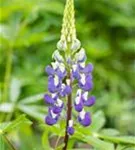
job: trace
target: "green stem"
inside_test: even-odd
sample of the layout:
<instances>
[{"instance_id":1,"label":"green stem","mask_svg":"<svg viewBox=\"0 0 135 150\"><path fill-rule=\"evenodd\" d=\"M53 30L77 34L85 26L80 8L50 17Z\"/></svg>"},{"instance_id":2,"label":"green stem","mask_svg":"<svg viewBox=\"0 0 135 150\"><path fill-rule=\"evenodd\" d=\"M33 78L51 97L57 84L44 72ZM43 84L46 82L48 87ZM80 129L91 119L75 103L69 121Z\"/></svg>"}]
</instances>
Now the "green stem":
<instances>
[{"instance_id":1,"label":"green stem","mask_svg":"<svg viewBox=\"0 0 135 150\"><path fill-rule=\"evenodd\" d=\"M5 135L4 138L6 142L12 150L16 150L16 149L13 145L8 139Z\"/></svg>"},{"instance_id":2,"label":"green stem","mask_svg":"<svg viewBox=\"0 0 135 150\"><path fill-rule=\"evenodd\" d=\"M9 90L10 81L12 66L12 59L13 61L12 57L12 53L13 51L12 46L10 46L7 52L7 59L6 63L5 76L4 82L3 95L3 102L7 101L8 99L8 98L9 94L8 96Z\"/></svg>"},{"instance_id":3,"label":"green stem","mask_svg":"<svg viewBox=\"0 0 135 150\"><path fill-rule=\"evenodd\" d=\"M55 149L57 149L58 144L60 140L61 136L59 136L56 141L55 146L54 150Z\"/></svg>"}]
</instances>

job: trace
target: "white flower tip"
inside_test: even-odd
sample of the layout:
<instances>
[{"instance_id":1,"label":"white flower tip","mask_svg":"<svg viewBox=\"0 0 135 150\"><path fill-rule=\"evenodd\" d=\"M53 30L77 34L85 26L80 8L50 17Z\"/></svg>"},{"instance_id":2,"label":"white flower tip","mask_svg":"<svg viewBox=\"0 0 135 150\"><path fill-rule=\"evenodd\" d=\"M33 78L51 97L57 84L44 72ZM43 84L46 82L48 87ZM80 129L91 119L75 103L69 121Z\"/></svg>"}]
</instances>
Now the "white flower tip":
<instances>
[{"instance_id":1,"label":"white flower tip","mask_svg":"<svg viewBox=\"0 0 135 150\"><path fill-rule=\"evenodd\" d=\"M64 57L63 59L62 54L61 56L58 50L55 50L55 51L52 56L55 60L59 62L63 62L64 61Z\"/></svg>"},{"instance_id":2,"label":"white flower tip","mask_svg":"<svg viewBox=\"0 0 135 150\"><path fill-rule=\"evenodd\" d=\"M76 71L77 69L77 65L75 63L73 66L72 64L73 71Z\"/></svg>"},{"instance_id":3,"label":"white flower tip","mask_svg":"<svg viewBox=\"0 0 135 150\"><path fill-rule=\"evenodd\" d=\"M54 70L58 68L58 64L60 63L57 62L52 62L51 64Z\"/></svg>"},{"instance_id":4,"label":"white flower tip","mask_svg":"<svg viewBox=\"0 0 135 150\"><path fill-rule=\"evenodd\" d=\"M71 79L66 79L66 82L69 87L71 82L70 80Z\"/></svg>"},{"instance_id":5,"label":"white flower tip","mask_svg":"<svg viewBox=\"0 0 135 150\"><path fill-rule=\"evenodd\" d=\"M80 118L83 120L85 117L86 112L85 111L83 108L82 110L79 114Z\"/></svg>"},{"instance_id":6,"label":"white flower tip","mask_svg":"<svg viewBox=\"0 0 135 150\"><path fill-rule=\"evenodd\" d=\"M60 40L57 44L58 51L59 50L65 51L67 49L67 45L66 41L64 41Z\"/></svg>"},{"instance_id":7,"label":"white flower tip","mask_svg":"<svg viewBox=\"0 0 135 150\"><path fill-rule=\"evenodd\" d=\"M77 96L81 97L79 96L81 96L82 91L83 90L79 89L77 91Z\"/></svg>"},{"instance_id":8,"label":"white flower tip","mask_svg":"<svg viewBox=\"0 0 135 150\"><path fill-rule=\"evenodd\" d=\"M76 51L80 48L81 44L79 40L77 39L75 39L72 44L71 46L71 50L74 51Z\"/></svg>"},{"instance_id":9,"label":"white flower tip","mask_svg":"<svg viewBox=\"0 0 135 150\"><path fill-rule=\"evenodd\" d=\"M71 127L73 126L73 120L69 120L68 126Z\"/></svg>"},{"instance_id":10,"label":"white flower tip","mask_svg":"<svg viewBox=\"0 0 135 150\"><path fill-rule=\"evenodd\" d=\"M62 62L59 66L59 70L60 69L63 74L65 70L65 66Z\"/></svg>"},{"instance_id":11,"label":"white flower tip","mask_svg":"<svg viewBox=\"0 0 135 150\"><path fill-rule=\"evenodd\" d=\"M52 118L56 118L57 116L57 114L53 113L52 109L51 111L51 114Z\"/></svg>"},{"instance_id":12,"label":"white flower tip","mask_svg":"<svg viewBox=\"0 0 135 150\"><path fill-rule=\"evenodd\" d=\"M83 68L85 68L85 62L81 62L83 63L80 63L80 66Z\"/></svg>"},{"instance_id":13,"label":"white flower tip","mask_svg":"<svg viewBox=\"0 0 135 150\"><path fill-rule=\"evenodd\" d=\"M52 98L55 98L57 94L58 93L53 93L52 96Z\"/></svg>"},{"instance_id":14,"label":"white flower tip","mask_svg":"<svg viewBox=\"0 0 135 150\"><path fill-rule=\"evenodd\" d=\"M59 99L57 99L58 106L60 106L61 107L63 103L63 101Z\"/></svg>"},{"instance_id":15,"label":"white flower tip","mask_svg":"<svg viewBox=\"0 0 135 150\"><path fill-rule=\"evenodd\" d=\"M80 80L83 85L85 85L86 81L86 77L84 73L82 74L81 75L81 79Z\"/></svg>"},{"instance_id":16,"label":"white flower tip","mask_svg":"<svg viewBox=\"0 0 135 150\"><path fill-rule=\"evenodd\" d=\"M86 101L88 98L88 92L85 92L83 95L84 100Z\"/></svg>"},{"instance_id":17,"label":"white flower tip","mask_svg":"<svg viewBox=\"0 0 135 150\"><path fill-rule=\"evenodd\" d=\"M54 80L54 84L56 87L59 83L59 77L56 75L55 75Z\"/></svg>"},{"instance_id":18,"label":"white flower tip","mask_svg":"<svg viewBox=\"0 0 135 150\"><path fill-rule=\"evenodd\" d=\"M80 97L79 96L75 98L75 103L77 106L80 102Z\"/></svg>"}]
</instances>

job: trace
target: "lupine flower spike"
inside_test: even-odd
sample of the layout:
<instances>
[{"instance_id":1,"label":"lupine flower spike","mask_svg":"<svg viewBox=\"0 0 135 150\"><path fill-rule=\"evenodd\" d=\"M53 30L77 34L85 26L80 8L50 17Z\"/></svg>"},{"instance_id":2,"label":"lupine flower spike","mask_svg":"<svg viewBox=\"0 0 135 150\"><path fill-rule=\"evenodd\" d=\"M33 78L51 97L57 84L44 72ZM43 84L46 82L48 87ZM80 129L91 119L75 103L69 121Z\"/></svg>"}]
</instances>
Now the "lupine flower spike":
<instances>
[{"instance_id":1,"label":"lupine flower spike","mask_svg":"<svg viewBox=\"0 0 135 150\"><path fill-rule=\"evenodd\" d=\"M75 117L74 119L72 115L72 111L74 108L76 112L77 110L78 116L76 116L76 117L79 123L83 126L89 126L91 123L91 117L90 113L85 111L85 107L91 107L95 102L95 97L93 96L89 96L89 92L92 90L93 86L92 76L93 66L90 62L90 64L86 64L86 59L87 59L86 55L85 50L84 48L81 48L81 44L79 40L77 39L76 34L74 14L74 1L72 0L67 0L65 8L62 28L60 41L57 44L57 50L55 50L52 56L54 61L50 64L52 65L47 66L45 70L48 75L48 91L49 91L44 97L45 102L49 105L48 111L48 115L45 118L45 120L46 124L50 125L54 125L55 124L60 120L62 112L64 109L67 111L66 118L66 123L65 138L64 140L65 144L65 148L63 149L66 149L68 139L69 135L73 135L75 131L74 126L75 123L77 123ZM72 93L74 89L73 86L77 83L78 88L76 92L76 96L74 98L72 97ZM65 98L68 100L64 101L64 99Z\"/></svg>"}]
</instances>

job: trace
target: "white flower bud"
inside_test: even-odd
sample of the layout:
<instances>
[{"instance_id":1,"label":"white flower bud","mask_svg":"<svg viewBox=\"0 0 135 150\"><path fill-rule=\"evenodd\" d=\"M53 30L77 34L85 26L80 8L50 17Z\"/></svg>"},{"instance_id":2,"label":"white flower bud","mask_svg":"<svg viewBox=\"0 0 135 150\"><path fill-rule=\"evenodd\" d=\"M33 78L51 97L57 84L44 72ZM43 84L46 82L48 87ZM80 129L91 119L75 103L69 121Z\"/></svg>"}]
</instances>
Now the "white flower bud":
<instances>
[{"instance_id":1,"label":"white flower bud","mask_svg":"<svg viewBox=\"0 0 135 150\"><path fill-rule=\"evenodd\" d=\"M71 127L73 126L73 120L69 120L68 126Z\"/></svg>"},{"instance_id":2,"label":"white flower bud","mask_svg":"<svg viewBox=\"0 0 135 150\"><path fill-rule=\"evenodd\" d=\"M84 109L79 113L80 118L83 120L85 117L85 115L86 113Z\"/></svg>"},{"instance_id":3,"label":"white flower bud","mask_svg":"<svg viewBox=\"0 0 135 150\"><path fill-rule=\"evenodd\" d=\"M85 74L80 74L81 78L80 81L84 86L86 83L86 78Z\"/></svg>"},{"instance_id":4,"label":"white flower bud","mask_svg":"<svg viewBox=\"0 0 135 150\"><path fill-rule=\"evenodd\" d=\"M85 68L85 62L78 64L81 66L79 67Z\"/></svg>"},{"instance_id":5,"label":"white flower bud","mask_svg":"<svg viewBox=\"0 0 135 150\"><path fill-rule=\"evenodd\" d=\"M56 50L53 54L53 56L52 56L56 61L60 62L64 62L64 57L63 59L62 54L61 56L58 50Z\"/></svg>"},{"instance_id":6,"label":"white flower bud","mask_svg":"<svg viewBox=\"0 0 135 150\"><path fill-rule=\"evenodd\" d=\"M51 114L52 118L56 118L57 116L57 114L53 113L52 109L51 111Z\"/></svg>"},{"instance_id":7,"label":"white flower bud","mask_svg":"<svg viewBox=\"0 0 135 150\"><path fill-rule=\"evenodd\" d=\"M80 97L82 92L82 91L83 90L79 89L78 88L76 96L79 96Z\"/></svg>"},{"instance_id":8,"label":"white flower bud","mask_svg":"<svg viewBox=\"0 0 135 150\"><path fill-rule=\"evenodd\" d=\"M79 40L77 39L76 39L72 42L71 46L71 50L74 51L76 51L80 48L81 44Z\"/></svg>"},{"instance_id":9,"label":"white flower bud","mask_svg":"<svg viewBox=\"0 0 135 150\"><path fill-rule=\"evenodd\" d=\"M58 67L59 63L57 62L52 62L51 64L54 70L56 70Z\"/></svg>"},{"instance_id":10,"label":"white flower bud","mask_svg":"<svg viewBox=\"0 0 135 150\"><path fill-rule=\"evenodd\" d=\"M78 105L79 104L81 99L80 98L79 96L75 98L75 104Z\"/></svg>"},{"instance_id":11,"label":"white flower bud","mask_svg":"<svg viewBox=\"0 0 135 150\"><path fill-rule=\"evenodd\" d=\"M76 53L75 57L76 61L80 62L84 62L86 59L86 54L84 49L82 47L81 50L77 53Z\"/></svg>"},{"instance_id":12,"label":"white flower bud","mask_svg":"<svg viewBox=\"0 0 135 150\"><path fill-rule=\"evenodd\" d=\"M87 101L88 99L88 92L85 92L83 95L84 100Z\"/></svg>"},{"instance_id":13,"label":"white flower bud","mask_svg":"<svg viewBox=\"0 0 135 150\"><path fill-rule=\"evenodd\" d=\"M54 81L54 85L57 86L58 86L59 82L59 77L56 75L55 74Z\"/></svg>"},{"instance_id":14,"label":"white flower bud","mask_svg":"<svg viewBox=\"0 0 135 150\"><path fill-rule=\"evenodd\" d=\"M67 45L66 41L64 41L60 40L57 44L57 46L58 50L65 51L67 49Z\"/></svg>"},{"instance_id":15,"label":"white flower bud","mask_svg":"<svg viewBox=\"0 0 135 150\"><path fill-rule=\"evenodd\" d=\"M71 79L66 79L66 82L69 87L71 82L70 80Z\"/></svg>"},{"instance_id":16,"label":"white flower bud","mask_svg":"<svg viewBox=\"0 0 135 150\"><path fill-rule=\"evenodd\" d=\"M57 103L60 108L63 104L63 101L61 99L57 99Z\"/></svg>"}]
</instances>

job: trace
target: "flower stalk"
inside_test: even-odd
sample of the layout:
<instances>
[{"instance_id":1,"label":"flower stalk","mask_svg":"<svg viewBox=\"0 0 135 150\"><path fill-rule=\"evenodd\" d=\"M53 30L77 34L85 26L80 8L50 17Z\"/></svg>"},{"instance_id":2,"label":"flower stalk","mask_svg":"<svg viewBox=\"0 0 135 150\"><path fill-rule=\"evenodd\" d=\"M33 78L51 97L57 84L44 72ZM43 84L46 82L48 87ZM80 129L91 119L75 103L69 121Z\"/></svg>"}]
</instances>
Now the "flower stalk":
<instances>
[{"instance_id":1,"label":"flower stalk","mask_svg":"<svg viewBox=\"0 0 135 150\"><path fill-rule=\"evenodd\" d=\"M66 126L65 133L64 142L65 144L63 150L66 150L67 148L69 137L68 131L67 131L69 124L69 122L72 118L72 94L71 92L67 98L67 115ZM68 75L70 76L70 74ZM70 79L71 79L72 78L70 78ZM72 88L72 85L71 86Z\"/></svg>"}]
</instances>

